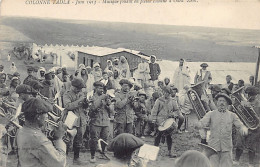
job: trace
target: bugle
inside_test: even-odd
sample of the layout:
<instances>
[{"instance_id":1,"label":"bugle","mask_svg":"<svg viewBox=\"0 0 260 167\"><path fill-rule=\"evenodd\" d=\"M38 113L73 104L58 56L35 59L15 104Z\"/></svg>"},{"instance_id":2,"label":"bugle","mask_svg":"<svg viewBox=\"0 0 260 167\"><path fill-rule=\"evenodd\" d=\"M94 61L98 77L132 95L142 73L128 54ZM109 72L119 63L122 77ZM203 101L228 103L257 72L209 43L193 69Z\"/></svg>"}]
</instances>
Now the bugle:
<instances>
[{"instance_id":1,"label":"bugle","mask_svg":"<svg viewBox=\"0 0 260 167\"><path fill-rule=\"evenodd\" d=\"M48 125L47 131L48 129L47 134L48 137L53 139L54 138L53 127L57 128L59 127L58 123L51 120L47 120L45 121ZM75 137L75 136L77 132L78 131L74 128L75 129L67 129L67 130L63 138L63 140L67 143L70 141L67 135L68 133L71 137ZM49 125L53 126L51 129Z\"/></svg>"},{"instance_id":2,"label":"bugle","mask_svg":"<svg viewBox=\"0 0 260 167\"><path fill-rule=\"evenodd\" d=\"M241 104L241 101L247 101L245 97L243 96L242 91L244 87L245 86L243 86L231 94L233 101L232 108L233 106L234 111L242 121L245 125L248 128L252 130L253 130L259 127L259 118L257 114L252 107L247 107Z\"/></svg>"}]
</instances>

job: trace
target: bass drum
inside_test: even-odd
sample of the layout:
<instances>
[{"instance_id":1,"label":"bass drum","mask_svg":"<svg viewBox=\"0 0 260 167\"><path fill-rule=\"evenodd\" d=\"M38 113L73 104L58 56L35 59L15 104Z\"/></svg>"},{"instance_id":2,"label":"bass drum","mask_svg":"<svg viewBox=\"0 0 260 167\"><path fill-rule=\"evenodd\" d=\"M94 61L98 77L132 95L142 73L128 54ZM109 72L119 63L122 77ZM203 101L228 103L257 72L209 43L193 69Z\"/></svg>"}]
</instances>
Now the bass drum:
<instances>
[{"instance_id":1,"label":"bass drum","mask_svg":"<svg viewBox=\"0 0 260 167\"><path fill-rule=\"evenodd\" d=\"M169 118L167 119L161 123L161 124L158 128L159 131L164 133L162 134L165 136L171 135L174 131L175 130L177 129L177 124L174 118Z\"/></svg>"}]
</instances>

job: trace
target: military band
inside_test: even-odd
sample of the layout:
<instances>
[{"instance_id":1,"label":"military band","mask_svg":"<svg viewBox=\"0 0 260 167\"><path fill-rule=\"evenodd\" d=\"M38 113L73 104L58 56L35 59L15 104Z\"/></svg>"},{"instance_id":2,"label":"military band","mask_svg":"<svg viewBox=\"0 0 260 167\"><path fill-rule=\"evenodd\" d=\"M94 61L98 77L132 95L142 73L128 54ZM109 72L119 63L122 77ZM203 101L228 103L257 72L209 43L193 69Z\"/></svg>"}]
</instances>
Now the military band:
<instances>
[{"instance_id":1,"label":"military band","mask_svg":"<svg viewBox=\"0 0 260 167\"><path fill-rule=\"evenodd\" d=\"M235 139L235 164L239 164L240 158L244 150L248 150L249 161L250 165L256 165L256 156L260 144L259 140L260 136L259 123L256 128L250 128L236 110L234 99L234 90L241 90L241 95L246 97L240 104L255 111L254 117L258 122L260 109L259 88L251 86L244 87L241 81L236 85L231 82L231 75L226 75L227 84L222 86L210 84L212 78L211 73L207 70L208 64L203 63L195 78L195 85L187 84L178 86L182 89L178 89L168 77L163 80L158 80L161 71L153 56L152 61L149 65L150 71L148 79L143 79L141 85L132 78L127 77L129 69L124 66L120 67L121 63L126 64L125 59L120 60L117 65L113 66L112 61L108 63L107 71L102 72L99 64L95 63L93 71L82 64L75 74L69 75L66 67L47 69L43 67L38 68L29 66L27 71L28 75L21 85L19 72L14 72L10 81L10 85L6 85L7 74L0 72L1 121L0 126L1 148L1 165L6 166L7 155L18 154L18 166L24 167L33 166L46 166L53 167L67 165L66 158L72 146L73 156L73 165L87 165L88 161L82 157L88 145L90 153L89 162L98 164L100 158L112 159L110 165L120 162L128 164L132 159L133 150L135 150L143 145L143 141L148 135L154 139L154 146L158 146L166 141L169 158L176 158L178 152L171 147L175 144L172 135L180 135L184 132L188 132L188 119L191 112L200 116L196 125L201 138L201 143L207 144L218 152L212 155L209 159L213 167L221 167L232 166L233 162L232 157L233 142ZM105 154L110 149L115 153L115 160ZM194 90L199 99L189 96L190 90ZM76 121L69 125L73 116L68 116L70 111L75 115ZM131 146L127 144L134 141L138 142ZM124 153L116 148L127 149ZM144 88L151 86L152 92ZM202 107L204 111L197 111L198 107ZM233 126L237 127L237 132L235 134ZM100 141L103 142L100 149ZM123 155L126 159L122 161ZM7 150L10 144L11 149ZM110 148L106 148L107 143ZM83 145L84 141L88 143Z\"/></svg>"}]
</instances>

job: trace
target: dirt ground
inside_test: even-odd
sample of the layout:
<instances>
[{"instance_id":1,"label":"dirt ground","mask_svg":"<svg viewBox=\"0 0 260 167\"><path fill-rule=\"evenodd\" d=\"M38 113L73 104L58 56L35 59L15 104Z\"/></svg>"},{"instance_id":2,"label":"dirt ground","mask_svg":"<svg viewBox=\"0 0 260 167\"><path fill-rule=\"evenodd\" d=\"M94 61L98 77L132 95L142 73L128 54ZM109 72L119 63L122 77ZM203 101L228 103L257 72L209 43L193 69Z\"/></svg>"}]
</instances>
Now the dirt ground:
<instances>
[{"instance_id":1,"label":"dirt ground","mask_svg":"<svg viewBox=\"0 0 260 167\"><path fill-rule=\"evenodd\" d=\"M176 133L172 135L173 139L173 146L172 151L178 155L178 157L184 152L188 150L200 150L198 146L198 144L200 141L198 131L194 129L194 124L197 120L198 121L196 116L195 114L191 114L190 116L189 114L189 123L188 132L183 132L182 134L178 134ZM156 161L151 161L148 163L148 167L174 167L174 163L175 159L172 159L168 158L167 153L167 147L166 143L162 144L161 142L160 147L159 155ZM17 163L17 159L16 155L11 155L13 156L9 156L8 163L7 167L16 167ZM242 156L240 160L240 167L247 167L248 159L247 153L245 152ZM99 153L97 153L97 162L93 164L91 163L90 163L86 166L90 167L94 167L98 164L100 164L108 162L107 160L99 159ZM68 157L67 158L67 162L68 166L72 167L76 167L76 165L72 165L73 156L73 152L70 152ZM88 151L84 153L80 153L80 159L85 160L89 160L90 158L90 152ZM149 137L147 136L144 140L146 144L149 144L153 145L154 137ZM111 152L106 154L110 157L112 157L113 156ZM235 166L233 167L239 167L237 166L233 165ZM258 158L259 160L259 156L258 154Z\"/></svg>"}]
</instances>

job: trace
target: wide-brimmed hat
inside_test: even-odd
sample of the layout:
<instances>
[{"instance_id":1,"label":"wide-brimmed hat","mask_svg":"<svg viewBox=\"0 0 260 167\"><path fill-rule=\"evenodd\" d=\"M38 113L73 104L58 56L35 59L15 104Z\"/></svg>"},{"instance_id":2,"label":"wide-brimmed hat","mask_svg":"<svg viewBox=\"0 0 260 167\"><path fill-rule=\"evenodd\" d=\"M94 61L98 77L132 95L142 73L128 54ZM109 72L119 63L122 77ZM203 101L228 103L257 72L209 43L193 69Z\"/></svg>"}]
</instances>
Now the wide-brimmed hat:
<instances>
[{"instance_id":1,"label":"wide-brimmed hat","mask_svg":"<svg viewBox=\"0 0 260 167\"><path fill-rule=\"evenodd\" d=\"M223 93L218 93L215 98L217 100L219 99L217 98L224 97L229 105L230 105L232 104L232 100L231 99L227 94Z\"/></svg>"},{"instance_id":2,"label":"wide-brimmed hat","mask_svg":"<svg viewBox=\"0 0 260 167\"><path fill-rule=\"evenodd\" d=\"M208 64L207 63L203 63L199 66L204 67L208 67Z\"/></svg>"},{"instance_id":3,"label":"wide-brimmed hat","mask_svg":"<svg viewBox=\"0 0 260 167\"><path fill-rule=\"evenodd\" d=\"M123 84L128 84L130 87L131 89L133 86L132 82L131 82L127 79L121 79L119 83L122 87Z\"/></svg>"}]
</instances>

